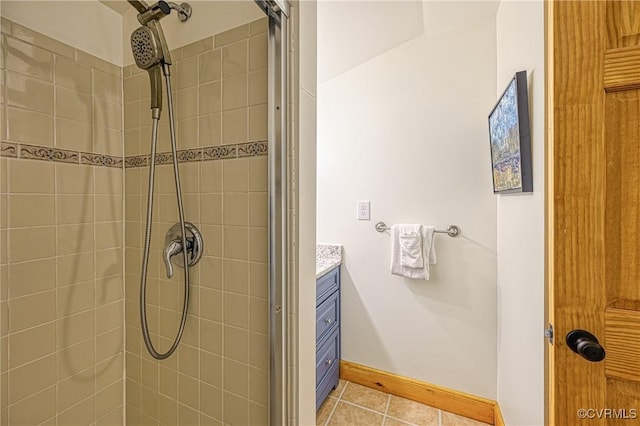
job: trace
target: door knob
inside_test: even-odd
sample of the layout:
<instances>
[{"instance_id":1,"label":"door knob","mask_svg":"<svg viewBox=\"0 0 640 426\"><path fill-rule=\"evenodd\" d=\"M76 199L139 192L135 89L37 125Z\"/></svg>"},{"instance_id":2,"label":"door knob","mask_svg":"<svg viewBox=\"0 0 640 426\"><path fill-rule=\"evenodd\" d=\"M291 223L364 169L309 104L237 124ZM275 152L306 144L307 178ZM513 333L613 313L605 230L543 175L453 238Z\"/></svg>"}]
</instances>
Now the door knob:
<instances>
[{"instance_id":1,"label":"door knob","mask_svg":"<svg viewBox=\"0 0 640 426\"><path fill-rule=\"evenodd\" d=\"M573 330L566 335L566 343L571 349L573 351L589 361L594 362L598 362L604 359L606 354L604 348L599 343L598 339L592 334L584 330Z\"/></svg>"}]
</instances>

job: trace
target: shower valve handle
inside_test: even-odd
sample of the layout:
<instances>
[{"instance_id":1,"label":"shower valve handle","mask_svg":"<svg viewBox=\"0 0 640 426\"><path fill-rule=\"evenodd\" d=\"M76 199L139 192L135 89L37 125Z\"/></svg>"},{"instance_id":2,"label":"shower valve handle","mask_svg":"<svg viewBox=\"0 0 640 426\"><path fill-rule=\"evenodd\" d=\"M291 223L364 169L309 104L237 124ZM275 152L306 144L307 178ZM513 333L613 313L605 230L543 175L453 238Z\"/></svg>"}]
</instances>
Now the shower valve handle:
<instances>
[{"instance_id":1,"label":"shower valve handle","mask_svg":"<svg viewBox=\"0 0 640 426\"><path fill-rule=\"evenodd\" d=\"M183 251L181 228L180 224L175 224L168 232L165 239L165 246L163 252L163 258L165 265L167 277L171 278L173 274L173 265L172 258L177 255L181 254ZM200 232L191 222L185 222L186 238L186 247L188 267L197 264L203 253L203 240ZM174 262L181 267L185 267L183 255L176 257Z\"/></svg>"},{"instance_id":2,"label":"shower valve handle","mask_svg":"<svg viewBox=\"0 0 640 426\"><path fill-rule=\"evenodd\" d=\"M167 278L171 278L173 275L173 266L171 260L172 257L182 252L182 243L178 240L174 240L167 245L164 250L163 257L166 269Z\"/></svg>"}]
</instances>

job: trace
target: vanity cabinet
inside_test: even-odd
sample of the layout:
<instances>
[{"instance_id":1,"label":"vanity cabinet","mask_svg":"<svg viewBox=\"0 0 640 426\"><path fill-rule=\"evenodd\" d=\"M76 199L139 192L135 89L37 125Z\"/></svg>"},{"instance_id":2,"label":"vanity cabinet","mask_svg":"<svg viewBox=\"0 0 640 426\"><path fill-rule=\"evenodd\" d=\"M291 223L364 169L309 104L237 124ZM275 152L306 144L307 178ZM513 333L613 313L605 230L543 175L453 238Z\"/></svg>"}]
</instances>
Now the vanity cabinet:
<instances>
[{"instance_id":1,"label":"vanity cabinet","mask_svg":"<svg viewBox=\"0 0 640 426\"><path fill-rule=\"evenodd\" d=\"M316 410L320 407L331 390L337 388L339 377L340 343L340 269L339 265L326 274L316 280Z\"/></svg>"}]
</instances>

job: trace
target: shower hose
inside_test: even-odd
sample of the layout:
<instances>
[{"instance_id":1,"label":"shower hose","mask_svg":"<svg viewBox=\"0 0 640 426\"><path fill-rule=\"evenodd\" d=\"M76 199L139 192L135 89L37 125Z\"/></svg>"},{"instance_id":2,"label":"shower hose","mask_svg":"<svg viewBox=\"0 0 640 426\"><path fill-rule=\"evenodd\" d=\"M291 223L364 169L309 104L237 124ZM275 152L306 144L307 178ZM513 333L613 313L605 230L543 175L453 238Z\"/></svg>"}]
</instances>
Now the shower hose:
<instances>
[{"instance_id":1,"label":"shower hose","mask_svg":"<svg viewBox=\"0 0 640 426\"><path fill-rule=\"evenodd\" d=\"M172 97L169 64L162 64L162 70L165 77L170 129L171 148L173 161L173 167L181 235L182 252L184 263L184 296L181 320L177 334L171 347L164 353L158 352L152 342L147 321L146 302L146 295L148 264L151 238L151 233L153 214L156 153L160 112L159 108L152 109L152 134L147 202L146 228L145 233L144 250L142 262L140 288L140 318L143 338L147 349L153 358L160 360L165 359L172 355L179 345L186 323L189 301L189 266L184 213L179 173Z\"/></svg>"}]
</instances>

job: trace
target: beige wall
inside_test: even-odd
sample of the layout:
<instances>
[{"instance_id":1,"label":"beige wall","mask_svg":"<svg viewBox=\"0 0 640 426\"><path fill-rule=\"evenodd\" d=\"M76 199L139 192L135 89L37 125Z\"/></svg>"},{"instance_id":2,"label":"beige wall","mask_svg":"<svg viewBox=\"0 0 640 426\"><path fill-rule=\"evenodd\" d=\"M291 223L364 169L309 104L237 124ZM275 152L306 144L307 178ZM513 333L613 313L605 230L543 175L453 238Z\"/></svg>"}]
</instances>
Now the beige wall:
<instances>
[{"instance_id":1,"label":"beige wall","mask_svg":"<svg viewBox=\"0 0 640 426\"><path fill-rule=\"evenodd\" d=\"M255 149L266 149L267 121L266 19L259 20L176 49L172 54L175 64L172 69L177 108L179 149L188 150L179 158L190 159L180 164L186 219L202 230L205 246L204 257L191 271L191 298L185 334L177 353L167 360L158 362L148 355L141 337L138 314L140 269L146 212L148 167L127 167L125 172L126 190L126 215L127 419L129 424L267 424L268 315L267 306L267 156L253 154ZM157 192L150 260L147 300L152 339L159 351L167 351L178 329L182 307L183 269L176 266L172 280L166 279L161 253L167 230L178 221L175 199L172 167L168 163L157 167ZM145 159L150 149L151 124L147 73L132 67L125 67L125 151L128 166ZM163 111L158 151L169 152L167 111Z\"/></svg>"},{"instance_id":2,"label":"beige wall","mask_svg":"<svg viewBox=\"0 0 640 426\"><path fill-rule=\"evenodd\" d=\"M123 243L122 238L123 198L121 94L122 81L120 68L60 42L2 19L2 141L0 165L0 348L0 384L0 423L16 425L38 424L45 422L92 424L120 424L123 417Z\"/></svg>"}]
</instances>

